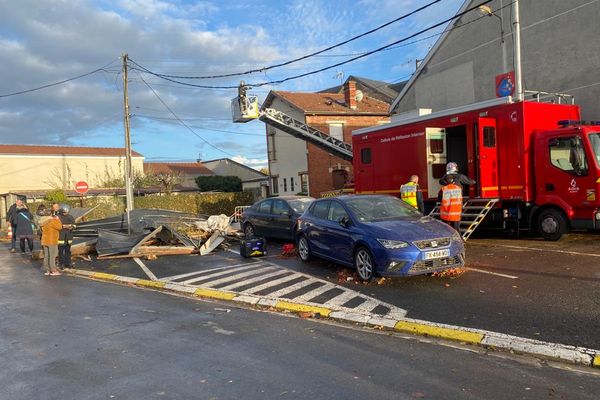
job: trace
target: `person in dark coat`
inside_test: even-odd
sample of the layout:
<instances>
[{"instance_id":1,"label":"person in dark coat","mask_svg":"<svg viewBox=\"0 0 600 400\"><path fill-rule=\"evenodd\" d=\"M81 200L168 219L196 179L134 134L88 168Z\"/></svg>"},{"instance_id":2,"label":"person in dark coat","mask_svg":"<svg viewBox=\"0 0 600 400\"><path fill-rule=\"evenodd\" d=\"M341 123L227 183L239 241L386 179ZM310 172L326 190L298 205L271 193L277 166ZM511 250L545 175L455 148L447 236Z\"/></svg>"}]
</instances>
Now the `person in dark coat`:
<instances>
[{"instance_id":1,"label":"person in dark coat","mask_svg":"<svg viewBox=\"0 0 600 400\"><path fill-rule=\"evenodd\" d=\"M16 213L16 228L13 234L20 242L20 247L22 255L26 252L26 248L25 243L27 242L30 253L33 251L33 244L34 226L33 217L31 213L26 206L26 205L21 202L21 206L17 206Z\"/></svg>"},{"instance_id":2,"label":"person in dark coat","mask_svg":"<svg viewBox=\"0 0 600 400\"><path fill-rule=\"evenodd\" d=\"M66 204L61 204L57 214L62 224L62 230L60 231L58 244L59 264L59 268L71 268L73 267L71 259L71 244L73 240L73 231L75 228L75 220L73 216L69 214L70 210L70 206Z\"/></svg>"},{"instance_id":3,"label":"person in dark coat","mask_svg":"<svg viewBox=\"0 0 600 400\"><path fill-rule=\"evenodd\" d=\"M445 186L450 183L448 177L452 175L452 183L457 185L461 187L461 188L465 185L472 185L476 183L476 181L458 172L458 165L454 162L449 162L446 167L446 173L439 181L439 185Z\"/></svg>"},{"instance_id":4,"label":"person in dark coat","mask_svg":"<svg viewBox=\"0 0 600 400\"><path fill-rule=\"evenodd\" d=\"M11 225L12 233L11 248L10 250L12 253L16 252L16 243L17 237L16 233L17 225L17 209L23 205L23 200L21 197L17 197L15 204L11 205L6 215L6 222Z\"/></svg>"}]
</instances>

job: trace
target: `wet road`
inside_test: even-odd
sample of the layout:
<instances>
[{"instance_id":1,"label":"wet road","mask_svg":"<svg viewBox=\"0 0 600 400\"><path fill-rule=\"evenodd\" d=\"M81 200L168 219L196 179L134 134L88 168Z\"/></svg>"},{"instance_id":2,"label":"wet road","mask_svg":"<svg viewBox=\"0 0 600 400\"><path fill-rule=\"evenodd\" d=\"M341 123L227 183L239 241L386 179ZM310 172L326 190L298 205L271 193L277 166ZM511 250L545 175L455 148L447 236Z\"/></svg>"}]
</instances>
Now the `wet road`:
<instances>
[{"instance_id":1,"label":"wet road","mask_svg":"<svg viewBox=\"0 0 600 400\"><path fill-rule=\"evenodd\" d=\"M129 287L66 276L45 278L29 260L2 251L0 255L0 358L2 365L0 384L3 399L178 399L183 398L228 399L314 398L325 399L363 398L394 399L440 398L449 399L537 399L542 398L595 399L600 389L599 372L589 368L574 370L554 368L529 358L511 359L509 354L495 353L487 354L481 349L455 345L451 347L415 338L342 327L326 323L232 307L228 304L210 303Z\"/></svg>"}]
</instances>

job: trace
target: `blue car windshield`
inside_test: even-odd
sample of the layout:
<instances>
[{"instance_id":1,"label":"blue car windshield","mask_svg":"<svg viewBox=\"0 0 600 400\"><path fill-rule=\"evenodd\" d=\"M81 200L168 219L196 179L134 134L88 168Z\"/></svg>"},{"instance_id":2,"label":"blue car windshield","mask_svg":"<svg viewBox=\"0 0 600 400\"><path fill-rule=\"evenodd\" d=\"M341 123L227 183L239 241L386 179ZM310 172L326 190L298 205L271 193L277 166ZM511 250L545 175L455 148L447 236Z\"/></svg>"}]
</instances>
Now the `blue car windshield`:
<instances>
[{"instance_id":1,"label":"blue car windshield","mask_svg":"<svg viewBox=\"0 0 600 400\"><path fill-rule=\"evenodd\" d=\"M289 206L297 213L302 214L311 203L314 199L315 198L308 197L307 198L303 198L291 200L288 201Z\"/></svg>"},{"instance_id":2,"label":"blue car windshield","mask_svg":"<svg viewBox=\"0 0 600 400\"><path fill-rule=\"evenodd\" d=\"M345 203L359 221L364 222L368 222L388 220L403 218L418 218L423 217L421 213L401 200L397 198L389 196L357 196L351 199L348 199Z\"/></svg>"}]
</instances>

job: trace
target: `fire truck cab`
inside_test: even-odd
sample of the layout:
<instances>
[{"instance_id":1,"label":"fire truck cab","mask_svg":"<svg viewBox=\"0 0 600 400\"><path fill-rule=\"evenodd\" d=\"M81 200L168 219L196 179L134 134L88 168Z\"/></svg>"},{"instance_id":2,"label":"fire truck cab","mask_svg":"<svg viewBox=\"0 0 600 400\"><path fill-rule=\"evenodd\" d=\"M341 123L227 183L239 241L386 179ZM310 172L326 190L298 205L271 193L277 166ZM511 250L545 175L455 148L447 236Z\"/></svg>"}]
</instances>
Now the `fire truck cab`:
<instances>
[{"instance_id":1,"label":"fire truck cab","mask_svg":"<svg viewBox=\"0 0 600 400\"><path fill-rule=\"evenodd\" d=\"M401 117L388 124L353 131L355 191L359 193L389 193L398 195L400 186L414 174L419 175L424 197L430 208L435 204L440 187L438 180L444 175L446 163L452 161L458 164L460 172L476 180L476 185L463 189L466 197L498 200L493 211L485 219L485 225L518 232L527 229L538 232L547 240L557 240L570 228L600 229L600 123L581 123L578 105L545 103L534 101L514 102L508 97L422 115Z\"/></svg>"}]
</instances>

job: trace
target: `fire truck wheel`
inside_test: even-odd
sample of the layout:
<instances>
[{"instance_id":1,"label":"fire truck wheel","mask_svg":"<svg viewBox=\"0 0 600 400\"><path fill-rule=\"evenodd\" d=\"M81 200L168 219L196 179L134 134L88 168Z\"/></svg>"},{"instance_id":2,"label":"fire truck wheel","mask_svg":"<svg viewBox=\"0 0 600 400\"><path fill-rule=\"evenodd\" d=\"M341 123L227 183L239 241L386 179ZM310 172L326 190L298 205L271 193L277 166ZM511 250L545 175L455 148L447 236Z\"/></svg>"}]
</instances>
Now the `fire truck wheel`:
<instances>
[{"instance_id":1,"label":"fire truck wheel","mask_svg":"<svg viewBox=\"0 0 600 400\"><path fill-rule=\"evenodd\" d=\"M538 219L538 229L543 238L550 241L558 241L567 230L567 222L562 213L554 209L549 209L551 208L540 211Z\"/></svg>"},{"instance_id":2,"label":"fire truck wheel","mask_svg":"<svg viewBox=\"0 0 600 400\"><path fill-rule=\"evenodd\" d=\"M309 246L308 241L304 235L299 235L301 236L298 236L297 244L298 252L300 258L302 262L306 262L310 261L311 257L311 254Z\"/></svg>"},{"instance_id":3,"label":"fire truck wheel","mask_svg":"<svg viewBox=\"0 0 600 400\"><path fill-rule=\"evenodd\" d=\"M367 248L363 247L359 247L355 252L354 257L354 265L359 276L362 280L367 281L372 280L375 274L375 266L373 258Z\"/></svg>"},{"instance_id":4,"label":"fire truck wheel","mask_svg":"<svg viewBox=\"0 0 600 400\"><path fill-rule=\"evenodd\" d=\"M252 224L248 223L244 226L244 234L246 238L251 238L255 236L255 230Z\"/></svg>"}]
</instances>

